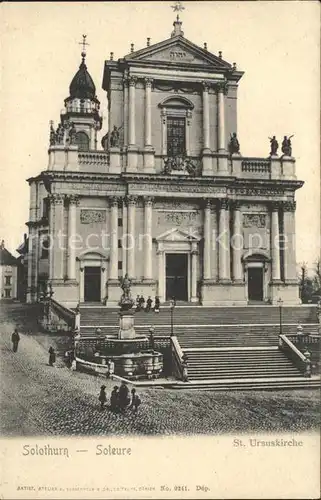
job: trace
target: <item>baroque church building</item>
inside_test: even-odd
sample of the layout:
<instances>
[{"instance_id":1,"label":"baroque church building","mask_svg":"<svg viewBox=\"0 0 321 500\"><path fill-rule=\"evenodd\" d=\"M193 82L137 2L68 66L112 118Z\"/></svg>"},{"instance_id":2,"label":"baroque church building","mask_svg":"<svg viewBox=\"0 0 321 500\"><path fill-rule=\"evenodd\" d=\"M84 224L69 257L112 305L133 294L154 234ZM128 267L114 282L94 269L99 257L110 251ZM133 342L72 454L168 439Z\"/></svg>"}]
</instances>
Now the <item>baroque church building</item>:
<instances>
[{"instance_id":1,"label":"baroque church building","mask_svg":"<svg viewBox=\"0 0 321 500\"><path fill-rule=\"evenodd\" d=\"M278 153L278 143L272 137L270 155L263 158L242 156L237 137L237 106L238 88L243 72L224 60L220 52L216 55L184 38L181 21L177 15L170 38L151 46L149 38L145 48L135 51L133 43L129 54L116 61L112 52L105 63L102 87L106 92L108 107L108 132L100 142L96 136L103 126L95 86L87 69L84 49L80 66L70 85L58 129L51 122L48 169L29 179L30 198L27 302L36 302L49 281L56 300L70 307L83 303L116 306L119 300L121 279L128 273L133 295L158 296L162 304L174 297L179 301L204 305L245 305L249 303L276 304L280 297L284 304L300 304L296 269L295 236L295 191L304 184L297 179L289 140L283 142L282 152Z\"/></svg>"}]
</instances>

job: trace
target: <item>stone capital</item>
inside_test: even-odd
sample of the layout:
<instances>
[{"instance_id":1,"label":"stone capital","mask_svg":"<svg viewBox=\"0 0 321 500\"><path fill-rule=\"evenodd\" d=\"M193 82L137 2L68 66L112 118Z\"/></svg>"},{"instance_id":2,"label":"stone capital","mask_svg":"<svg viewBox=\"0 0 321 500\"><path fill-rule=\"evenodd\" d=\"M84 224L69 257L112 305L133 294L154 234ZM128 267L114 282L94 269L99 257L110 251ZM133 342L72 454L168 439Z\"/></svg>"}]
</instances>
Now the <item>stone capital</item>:
<instances>
[{"instance_id":1,"label":"stone capital","mask_svg":"<svg viewBox=\"0 0 321 500\"><path fill-rule=\"evenodd\" d=\"M212 200L209 198L204 198L203 201L203 206L204 210L211 210L213 207L213 200Z\"/></svg>"},{"instance_id":2,"label":"stone capital","mask_svg":"<svg viewBox=\"0 0 321 500\"><path fill-rule=\"evenodd\" d=\"M204 92L208 92L210 87L210 83L205 81L202 81L201 85L202 84L203 93Z\"/></svg>"},{"instance_id":3,"label":"stone capital","mask_svg":"<svg viewBox=\"0 0 321 500\"><path fill-rule=\"evenodd\" d=\"M128 80L129 84L129 86L134 87L136 86L137 78L138 77L130 76Z\"/></svg>"},{"instance_id":4,"label":"stone capital","mask_svg":"<svg viewBox=\"0 0 321 500\"><path fill-rule=\"evenodd\" d=\"M148 196L144 197L143 198L145 206L152 206L154 201L154 197Z\"/></svg>"},{"instance_id":5,"label":"stone capital","mask_svg":"<svg viewBox=\"0 0 321 500\"><path fill-rule=\"evenodd\" d=\"M215 89L217 94L220 93L222 93L226 95L228 91L228 86L226 82L219 82L215 84Z\"/></svg>"},{"instance_id":6,"label":"stone capital","mask_svg":"<svg viewBox=\"0 0 321 500\"><path fill-rule=\"evenodd\" d=\"M271 211L274 212L278 212L281 206L281 202L276 201L272 201L274 202L271 202Z\"/></svg>"},{"instance_id":7,"label":"stone capital","mask_svg":"<svg viewBox=\"0 0 321 500\"><path fill-rule=\"evenodd\" d=\"M65 199L65 195L63 194L58 193L54 193L54 194L49 195L49 199L51 204L54 205L61 205L63 204Z\"/></svg>"},{"instance_id":8,"label":"stone capital","mask_svg":"<svg viewBox=\"0 0 321 500\"><path fill-rule=\"evenodd\" d=\"M241 207L241 201L239 200L235 200L231 201L231 208L235 211L239 211Z\"/></svg>"},{"instance_id":9,"label":"stone capital","mask_svg":"<svg viewBox=\"0 0 321 500\"><path fill-rule=\"evenodd\" d=\"M118 206L120 202L120 198L116 196L113 196L109 198L110 207L118 207Z\"/></svg>"},{"instance_id":10,"label":"stone capital","mask_svg":"<svg viewBox=\"0 0 321 500\"><path fill-rule=\"evenodd\" d=\"M230 200L226 198L219 200L220 205L220 209L223 210L229 210L230 202Z\"/></svg>"},{"instance_id":11,"label":"stone capital","mask_svg":"<svg viewBox=\"0 0 321 500\"><path fill-rule=\"evenodd\" d=\"M152 87L153 79L151 78L144 78L145 88L148 89L146 88L150 88Z\"/></svg>"},{"instance_id":12,"label":"stone capital","mask_svg":"<svg viewBox=\"0 0 321 500\"><path fill-rule=\"evenodd\" d=\"M69 205L74 205L78 206L79 204L79 196L77 195L67 195L66 198L69 203Z\"/></svg>"},{"instance_id":13,"label":"stone capital","mask_svg":"<svg viewBox=\"0 0 321 500\"><path fill-rule=\"evenodd\" d=\"M282 207L284 212L295 212L296 208L296 201L292 200L294 201L286 201L282 203Z\"/></svg>"},{"instance_id":14,"label":"stone capital","mask_svg":"<svg viewBox=\"0 0 321 500\"><path fill-rule=\"evenodd\" d=\"M135 206L138 200L138 196L132 195L130 195L126 197L126 202L128 206Z\"/></svg>"}]
</instances>

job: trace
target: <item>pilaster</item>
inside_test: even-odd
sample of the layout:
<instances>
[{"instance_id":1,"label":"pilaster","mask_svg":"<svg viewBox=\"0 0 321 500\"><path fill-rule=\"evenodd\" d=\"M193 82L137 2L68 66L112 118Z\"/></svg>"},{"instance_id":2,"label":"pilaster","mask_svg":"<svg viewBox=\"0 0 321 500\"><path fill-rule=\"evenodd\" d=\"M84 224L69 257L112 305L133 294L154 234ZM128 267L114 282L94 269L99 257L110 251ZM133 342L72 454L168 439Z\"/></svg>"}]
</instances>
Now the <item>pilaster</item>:
<instances>
[{"instance_id":1,"label":"pilaster","mask_svg":"<svg viewBox=\"0 0 321 500\"><path fill-rule=\"evenodd\" d=\"M231 279L230 274L230 248L229 209L229 200L227 199L220 200L219 221L218 249L219 261L219 281L222 283L229 283Z\"/></svg>"}]
</instances>

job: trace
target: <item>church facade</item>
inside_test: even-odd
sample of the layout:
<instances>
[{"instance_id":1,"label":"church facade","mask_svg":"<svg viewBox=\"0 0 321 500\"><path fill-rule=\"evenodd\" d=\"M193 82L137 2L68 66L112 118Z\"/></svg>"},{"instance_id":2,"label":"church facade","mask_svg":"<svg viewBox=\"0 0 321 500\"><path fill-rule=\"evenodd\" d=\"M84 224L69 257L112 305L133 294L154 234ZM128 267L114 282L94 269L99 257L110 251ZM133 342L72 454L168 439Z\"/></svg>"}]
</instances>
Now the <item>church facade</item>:
<instances>
[{"instance_id":1,"label":"church facade","mask_svg":"<svg viewBox=\"0 0 321 500\"><path fill-rule=\"evenodd\" d=\"M127 273L132 283L132 295L159 296L161 304L175 297L177 301L205 305L245 305L249 303L276 304L281 297L284 304L300 304L296 269L295 238L295 191L304 184L296 178L295 163L289 143L285 141L279 154L276 139L271 139L271 153L263 158L242 156L237 137L237 108L238 86L243 73L222 58L222 54L215 55L184 38L181 21L177 17L170 39L151 45L149 38L145 48L135 51L133 44L129 54L116 61L112 52L104 67L103 88L107 93L108 111L108 132L98 145L98 133L103 126L94 84L87 70L84 51L79 69L72 81L58 128L51 126L48 169L29 179L30 197L27 301L34 303L49 280L56 300L69 306L84 302L115 306L119 301L121 280Z\"/></svg>"}]
</instances>

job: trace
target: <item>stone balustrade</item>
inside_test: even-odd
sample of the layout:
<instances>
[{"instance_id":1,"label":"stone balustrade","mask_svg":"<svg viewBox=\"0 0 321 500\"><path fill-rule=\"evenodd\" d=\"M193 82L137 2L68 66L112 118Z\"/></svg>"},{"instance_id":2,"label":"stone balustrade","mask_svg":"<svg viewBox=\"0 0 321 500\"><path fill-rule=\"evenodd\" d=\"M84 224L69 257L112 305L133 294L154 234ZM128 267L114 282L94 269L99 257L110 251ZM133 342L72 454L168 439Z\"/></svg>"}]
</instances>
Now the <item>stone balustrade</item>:
<instances>
[{"instance_id":1,"label":"stone balustrade","mask_svg":"<svg viewBox=\"0 0 321 500\"><path fill-rule=\"evenodd\" d=\"M109 157L108 153L104 152L79 152L78 155L78 161L80 166L86 166L90 167L97 166L106 166L106 168L109 164Z\"/></svg>"},{"instance_id":2,"label":"stone balustrade","mask_svg":"<svg viewBox=\"0 0 321 500\"><path fill-rule=\"evenodd\" d=\"M271 163L269 159L243 159L242 162L242 172L261 173L270 173L271 171Z\"/></svg>"}]
</instances>

